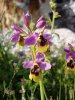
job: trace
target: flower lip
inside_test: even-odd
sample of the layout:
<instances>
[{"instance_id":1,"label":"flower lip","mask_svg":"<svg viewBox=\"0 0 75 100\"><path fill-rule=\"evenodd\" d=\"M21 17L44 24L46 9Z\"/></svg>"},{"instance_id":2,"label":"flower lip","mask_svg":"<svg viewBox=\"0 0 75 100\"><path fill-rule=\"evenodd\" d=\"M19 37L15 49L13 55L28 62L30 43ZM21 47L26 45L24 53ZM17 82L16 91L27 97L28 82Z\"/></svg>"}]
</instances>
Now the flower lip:
<instances>
[{"instance_id":1,"label":"flower lip","mask_svg":"<svg viewBox=\"0 0 75 100\"><path fill-rule=\"evenodd\" d=\"M67 62L67 67L71 68L72 70L75 66L75 63L72 58L68 61L70 62Z\"/></svg>"},{"instance_id":2,"label":"flower lip","mask_svg":"<svg viewBox=\"0 0 75 100\"><path fill-rule=\"evenodd\" d=\"M52 37L50 34L43 33L43 34L39 36L38 42L40 46L44 46L48 44L51 46L52 44L53 43L49 40L53 38Z\"/></svg>"},{"instance_id":3,"label":"flower lip","mask_svg":"<svg viewBox=\"0 0 75 100\"><path fill-rule=\"evenodd\" d=\"M43 35L40 35L40 39L39 37L40 43L39 41L40 45L41 46L45 46L46 42L47 44L47 39L44 38Z\"/></svg>"},{"instance_id":4,"label":"flower lip","mask_svg":"<svg viewBox=\"0 0 75 100\"><path fill-rule=\"evenodd\" d=\"M49 34L45 32L44 32L40 35L39 36L37 42L37 47L38 45L37 50L37 51L43 53L47 51L50 45L51 47L53 43L51 42L52 36Z\"/></svg>"},{"instance_id":5,"label":"flower lip","mask_svg":"<svg viewBox=\"0 0 75 100\"><path fill-rule=\"evenodd\" d=\"M35 68L31 69L31 74L35 74L33 75L38 76L41 71L39 66L38 65L34 65L34 67Z\"/></svg>"}]
</instances>

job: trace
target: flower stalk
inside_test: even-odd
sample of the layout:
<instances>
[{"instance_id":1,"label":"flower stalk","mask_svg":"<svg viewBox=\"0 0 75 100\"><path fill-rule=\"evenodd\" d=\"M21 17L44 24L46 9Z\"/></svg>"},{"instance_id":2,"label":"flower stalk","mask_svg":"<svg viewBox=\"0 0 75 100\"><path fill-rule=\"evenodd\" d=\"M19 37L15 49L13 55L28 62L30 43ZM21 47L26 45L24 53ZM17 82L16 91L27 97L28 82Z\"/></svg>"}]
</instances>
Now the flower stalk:
<instances>
[{"instance_id":1,"label":"flower stalk","mask_svg":"<svg viewBox=\"0 0 75 100\"><path fill-rule=\"evenodd\" d=\"M31 48L32 54L32 58L35 62L36 57L36 53L35 46L33 46Z\"/></svg>"},{"instance_id":2,"label":"flower stalk","mask_svg":"<svg viewBox=\"0 0 75 100\"><path fill-rule=\"evenodd\" d=\"M60 85L59 94L59 100L61 100L61 77L59 81Z\"/></svg>"},{"instance_id":3,"label":"flower stalk","mask_svg":"<svg viewBox=\"0 0 75 100\"><path fill-rule=\"evenodd\" d=\"M44 91L45 99L48 100L46 93L44 86L43 87Z\"/></svg>"},{"instance_id":4,"label":"flower stalk","mask_svg":"<svg viewBox=\"0 0 75 100\"><path fill-rule=\"evenodd\" d=\"M40 82L39 80L40 90L41 100L45 100L44 93L43 83L43 79L42 76Z\"/></svg>"},{"instance_id":5,"label":"flower stalk","mask_svg":"<svg viewBox=\"0 0 75 100\"><path fill-rule=\"evenodd\" d=\"M55 12L53 12L53 17L51 25L51 35L53 33L54 29L55 17Z\"/></svg>"},{"instance_id":6,"label":"flower stalk","mask_svg":"<svg viewBox=\"0 0 75 100\"><path fill-rule=\"evenodd\" d=\"M65 83L65 100L67 100L67 83ZM65 75L65 82L67 78L67 74L68 74L66 70Z\"/></svg>"}]
</instances>

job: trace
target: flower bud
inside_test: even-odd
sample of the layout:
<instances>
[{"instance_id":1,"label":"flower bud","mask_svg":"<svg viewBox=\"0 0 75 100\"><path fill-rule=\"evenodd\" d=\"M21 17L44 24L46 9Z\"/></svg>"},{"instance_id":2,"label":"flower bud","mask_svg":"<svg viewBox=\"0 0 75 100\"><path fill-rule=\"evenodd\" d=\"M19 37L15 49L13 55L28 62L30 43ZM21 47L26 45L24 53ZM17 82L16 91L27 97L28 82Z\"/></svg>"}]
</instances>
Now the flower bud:
<instances>
[{"instance_id":1,"label":"flower bud","mask_svg":"<svg viewBox=\"0 0 75 100\"><path fill-rule=\"evenodd\" d=\"M28 11L24 16L24 24L28 27L30 23L31 17Z\"/></svg>"}]
</instances>

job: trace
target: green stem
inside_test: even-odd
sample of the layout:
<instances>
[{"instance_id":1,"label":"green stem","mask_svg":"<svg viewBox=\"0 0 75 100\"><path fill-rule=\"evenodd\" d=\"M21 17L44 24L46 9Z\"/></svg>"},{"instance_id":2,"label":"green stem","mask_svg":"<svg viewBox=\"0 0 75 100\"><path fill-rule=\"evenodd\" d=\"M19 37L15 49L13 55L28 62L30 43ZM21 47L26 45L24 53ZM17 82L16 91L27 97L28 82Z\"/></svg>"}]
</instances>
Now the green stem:
<instances>
[{"instance_id":1,"label":"green stem","mask_svg":"<svg viewBox=\"0 0 75 100\"><path fill-rule=\"evenodd\" d=\"M13 74L13 75L8 86L8 88L11 88L12 82L13 79L16 73L15 70Z\"/></svg>"},{"instance_id":2,"label":"green stem","mask_svg":"<svg viewBox=\"0 0 75 100\"><path fill-rule=\"evenodd\" d=\"M36 58L36 53L35 46L33 46L31 47L32 53L32 58L35 62Z\"/></svg>"},{"instance_id":3,"label":"green stem","mask_svg":"<svg viewBox=\"0 0 75 100\"><path fill-rule=\"evenodd\" d=\"M65 100L67 100L67 82L65 85ZM67 74L68 74L66 70L65 75L65 80L66 82Z\"/></svg>"},{"instance_id":4,"label":"green stem","mask_svg":"<svg viewBox=\"0 0 75 100\"><path fill-rule=\"evenodd\" d=\"M25 100L25 91L23 83L22 82L22 87L21 85L22 91L22 100Z\"/></svg>"},{"instance_id":5,"label":"green stem","mask_svg":"<svg viewBox=\"0 0 75 100\"><path fill-rule=\"evenodd\" d=\"M60 81L60 85L59 96L59 100L61 100L61 78L60 80L59 83Z\"/></svg>"},{"instance_id":6,"label":"green stem","mask_svg":"<svg viewBox=\"0 0 75 100\"><path fill-rule=\"evenodd\" d=\"M51 28L51 35L53 33L54 29L55 17L54 11L53 13L53 17L52 21L51 25L52 23Z\"/></svg>"},{"instance_id":7,"label":"green stem","mask_svg":"<svg viewBox=\"0 0 75 100\"><path fill-rule=\"evenodd\" d=\"M65 100L67 100L67 84L65 84Z\"/></svg>"},{"instance_id":8,"label":"green stem","mask_svg":"<svg viewBox=\"0 0 75 100\"><path fill-rule=\"evenodd\" d=\"M43 85L42 78L41 78L40 82L39 80L40 90L41 100L45 100L44 97Z\"/></svg>"},{"instance_id":9,"label":"green stem","mask_svg":"<svg viewBox=\"0 0 75 100\"><path fill-rule=\"evenodd\" d=\"M48 100L46 93L44 86L43 87L45 98L47 100Z\"/></svg>"}]
</instances>

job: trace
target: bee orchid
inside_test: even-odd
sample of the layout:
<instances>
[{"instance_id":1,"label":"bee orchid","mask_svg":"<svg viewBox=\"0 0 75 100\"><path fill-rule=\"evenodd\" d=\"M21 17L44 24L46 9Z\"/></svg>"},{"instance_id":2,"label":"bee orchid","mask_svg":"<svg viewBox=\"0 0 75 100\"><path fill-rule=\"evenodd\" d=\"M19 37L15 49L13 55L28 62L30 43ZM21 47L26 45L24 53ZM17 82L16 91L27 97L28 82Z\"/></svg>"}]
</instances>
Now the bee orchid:
<instances>
[{"instance_id":1,"label":"bee orchid","mask_svg":"<svg viewBox=\"0 0 75 100\"><path fill-rule=\"evenodd\" d=\"M32 69L30 71L30 75L29 76L32 81L32 78L35 82L36 81L40 79L40 75L42 70L45 71L43 70L47 70L51 69L51 64L47 62L45 62L45 54L38 52L37 51L36 57L36 61L30 61L26 62L26 60L23 64L23 68L28 69L26 68Z\"/></svg>"}]
</instances>

